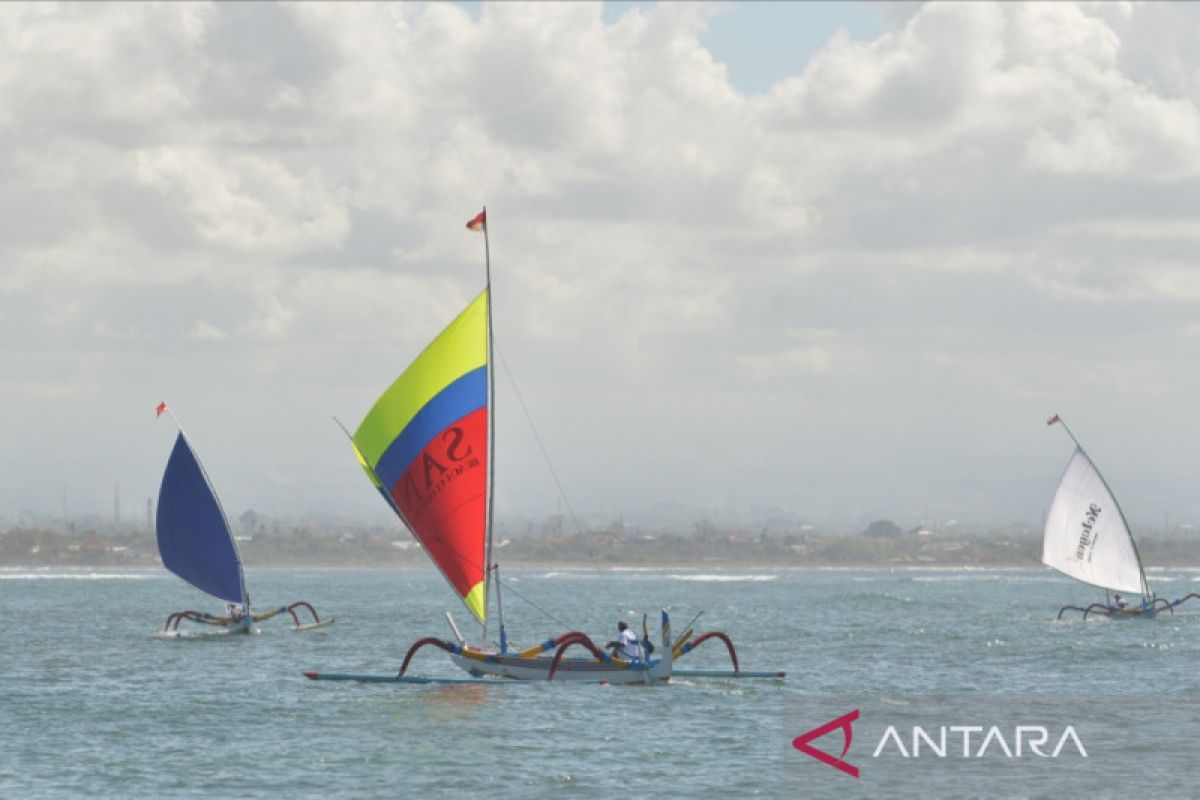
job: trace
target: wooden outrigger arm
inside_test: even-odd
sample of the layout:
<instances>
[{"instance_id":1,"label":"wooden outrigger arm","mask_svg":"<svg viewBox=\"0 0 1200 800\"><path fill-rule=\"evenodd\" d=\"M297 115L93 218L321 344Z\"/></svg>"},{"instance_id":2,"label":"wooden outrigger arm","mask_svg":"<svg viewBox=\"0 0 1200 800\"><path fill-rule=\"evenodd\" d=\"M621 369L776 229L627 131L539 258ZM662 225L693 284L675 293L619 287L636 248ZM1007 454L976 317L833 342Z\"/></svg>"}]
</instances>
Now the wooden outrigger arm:
<instances>
[{"instance_id":1,"label":"wooden outrigger arm","mask_svg":"<svg viewBox=\"0 0 1200 800\"><path fill-rule=\"evenodd\" d=\"M662 612L662 658L626 659L604 651L585 633L573 629L518 652L497 652L433 636L420 639L413 643L406 653L398 673L388 675L306 672L304 676L312 680L353 681L379 683L468 683L495 684L500 677L526 681L564 680L627 684L669 681L672 676L696 678L783 679L787 674L782 671L753 671L741 669L730 637L721 631L710 631L691 639L690 629L677 639L672 638L668 613ZM471 678L413 677L406 673L420 649L431 646L449 654L456 665L470 673ZM725 645L734 669L710 669L676 670L673 665L676 656L690 651L712 638L720 639ZM566 651L577 646L587 649L591 657L566 657Z\"/></svg>"},{"instance_id":2,"label":"wooden outrigger arm","mask_svg":"<svg viewBox=\"0 0 1200 800\"><path fill-rule=\"evenodd\" d=\"M294 623L292 630L299 631L310 630L332 624L333 619L322 620L313 606L309 603L305 601L298 601L286 607L286 611L292 616ZM308 623L302 623L296 612L296 608L305 608L311 615L313 621Z\"/></svg>"},{"instance_id":3,"label":"wooden outrigger arm","mask_svg":"<svg viewBox=\"0 0 1200 800\"><path fill-rule=\"evenodd\" d=\"M676 659L693 650L704 642L712 638L720 639L724 643L731 658L734 673L739 672L739 663L733 643L728 635L720 631L709 631L698 636L685 644L675 646L673 655Z\"/></svg>"},{"instance_id":4,"label":"wooden outrigger arm","mask_svg":"<svg viewBox=\"0 0 1200 800\"><path fill-rule=\"evenodd\" d=\"M562 660L566 650L572 646L577 645L585 647L600 661L610 664L614 661L613 657L601 651L589 637L581 632L574 631L557 637L558 645L546 680L552 680Z\"/></svg>"},{"instance_id":5,"label":"wooden outrigger arm","mask_svg":"<svg viewBox=\"0 0 1200 800\"><path fill-rule=\"evenodd\" d=\"M310 630L332 624L333 618L322 620L312 605L305 601L299 601L287 606L281 606L265 612L250 614L250 621L255 623L265 621L285 612L290 614L294 622L293 631ZM223 627L244 624L245 616L218 616L194 610L186 610L172 613L167 617L163 630L165 632L177 632L181 622L185 621L214 626ZM313 622L303 623L297 613L297 608L306 609L312 617Z\"/></svg>"},{"instance_id":6,"label":"wooden outrigger arm","mask_svg":"<svg viewBox=\"0 0 1200 800\"><path fill-rule=\"evenodd\" d=\"M438 647L449 653L456 654L462 651L463 646L450 643L436 637L425 637L415 642L407 652L397 676L403 678L411 661L416 652L425 646L430 645Z\"/></svg>"},{"instance_id":7,"label":"wooden outrigger arm","mask_svg":"<svg viewBox=\"0 0 1200 800\"><path fill-rule=\"evenodd\" d=\"M730 637L722 631L708 631L686 642L693 632L689 629L674 643L673 655L676 659L693 650L706 641L715 638L724 643L731 659L733 670L687 669L673 669L673 675L680 677L705 678L771 678L782 679L786 677L786 671L748 671L740 668L735 648Z\"/></svg>"},{"instance_id":8,"label":"wooden outrigger arm","mask_svg":"<svg viewBox=\"0 0 1200 800\"><path fill-rule=\"evenodd\" d=\"M578 631L570 631L520 653L516 657L526 659L533 659L552 648L556 650L547 679L552 680L566 649L573 645L585 646L600 662L613 663L612 657L601 651L587 635ZM409 649L403 661L397 677L404 677L415 654L425 646L434 646L454 655L459 655L486 660L489 656L468 646L446 641L437 637L426 637L416 641Z\"/></svg>"}]
</instances>

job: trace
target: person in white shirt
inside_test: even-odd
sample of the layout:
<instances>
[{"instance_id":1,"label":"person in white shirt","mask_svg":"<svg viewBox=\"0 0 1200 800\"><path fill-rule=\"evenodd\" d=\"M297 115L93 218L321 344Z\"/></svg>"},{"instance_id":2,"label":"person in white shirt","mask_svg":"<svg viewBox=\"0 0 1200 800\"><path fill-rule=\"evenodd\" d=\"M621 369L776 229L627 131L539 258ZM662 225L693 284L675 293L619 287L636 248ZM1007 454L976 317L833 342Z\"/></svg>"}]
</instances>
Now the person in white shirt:
<instances>
[{"instance_id":1,"label":"person in white shirt","mask_svg":"<svg viewBox=\"0 0 1200 800\"><path fill-rule=\"evenodd\" d=\"M618 640L608 642L605 648L615 650L614 655L627 660L644 661L644 651L640 640L624 621L619 621L617 625L619 633Z\"/></svg>"},{"instance_id":2,"label":"person in white shirt","mask_svg":"<svg viewBox=\"0 0 1200 800\"><path fill-rule=\"evenodd\" d=\"M1114 602L1114 606L1118 609L1125 609L1127 605L1126 601L1124 601L1119 593L1115 593L1113 598Z\"/></svg>"}]
</instances>

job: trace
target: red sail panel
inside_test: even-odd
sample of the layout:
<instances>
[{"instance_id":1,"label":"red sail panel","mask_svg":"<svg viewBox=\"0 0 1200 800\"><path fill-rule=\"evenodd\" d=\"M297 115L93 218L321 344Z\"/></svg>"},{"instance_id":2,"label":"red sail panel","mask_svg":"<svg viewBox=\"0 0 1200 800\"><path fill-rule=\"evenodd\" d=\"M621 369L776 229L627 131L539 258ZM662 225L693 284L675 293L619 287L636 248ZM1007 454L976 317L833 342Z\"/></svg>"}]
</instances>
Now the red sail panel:
<instances>
[{"instance_id":1,"label":"red sail panel","mask_svg":"<svg viewBox=\"0 0 1200 800\"><path fill-rule=\"evenodd\" d=\"M484 577L482 534L486 527L486 457L488 438L486 408L480 408L451 424L434 436L391 488L392 499L428 553L469 607L481 602Z\"/></svg>"}]
</instances>

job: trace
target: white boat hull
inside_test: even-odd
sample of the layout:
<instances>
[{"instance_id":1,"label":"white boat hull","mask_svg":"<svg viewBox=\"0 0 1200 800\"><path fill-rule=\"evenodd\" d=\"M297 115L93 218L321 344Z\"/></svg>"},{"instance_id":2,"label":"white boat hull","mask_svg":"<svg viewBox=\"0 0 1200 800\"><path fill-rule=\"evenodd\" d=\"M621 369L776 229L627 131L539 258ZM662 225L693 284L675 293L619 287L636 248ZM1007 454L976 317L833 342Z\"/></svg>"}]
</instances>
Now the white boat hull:
<instances>
[{"instance_id":1,"label":"white boat hull","mask_svg":"<svg viewBox=\"0 0 1200 800\"><path fill-rule=\"evenodd\" d=\"M238 626L236 627L209 629L198 629L159 631L153 635L159 638L198 639L244 635L261 635L261 629L255 626Z\"/></svg>"},{"instance_id":2,"label":"white boat hull","mask_svg":"<svg viewBox=\"0 0 1200 800\"><path fill-rule=\"evenodd\" d=\"M452 654L450 658L455 665L474 676L489 676L527 681L579 681L595 683L604 682L614 684L645 684L668 681L671 674L671 661L653 660L647 665L618 666L593 659L574 658L561 660L551 677L552 658L541 658L525 659L514 656L489 655L483 659Z\"/></svg>"}]
</instances>

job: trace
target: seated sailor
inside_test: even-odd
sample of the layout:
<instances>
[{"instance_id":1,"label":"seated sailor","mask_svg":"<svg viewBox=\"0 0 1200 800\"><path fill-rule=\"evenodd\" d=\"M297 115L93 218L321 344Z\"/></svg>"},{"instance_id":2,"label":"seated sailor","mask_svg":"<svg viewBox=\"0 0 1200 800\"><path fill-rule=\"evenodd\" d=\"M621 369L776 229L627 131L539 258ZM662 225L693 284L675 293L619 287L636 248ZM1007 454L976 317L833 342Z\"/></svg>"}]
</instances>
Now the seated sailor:
<instances>
[{"instance_id":1,"label":"seated sailor","mask_svg":"<svg viewBox=\"0 0 1200 800\"><path fill-rule=\"evenodd\" d=\"M618 639L607 643L605 648L614 650L614 656L633 661L645 661L645 656L643 646L636 634L632 631L624 621L619 621L617 625L619 633Z\"/></svg>"}]
</instances>

